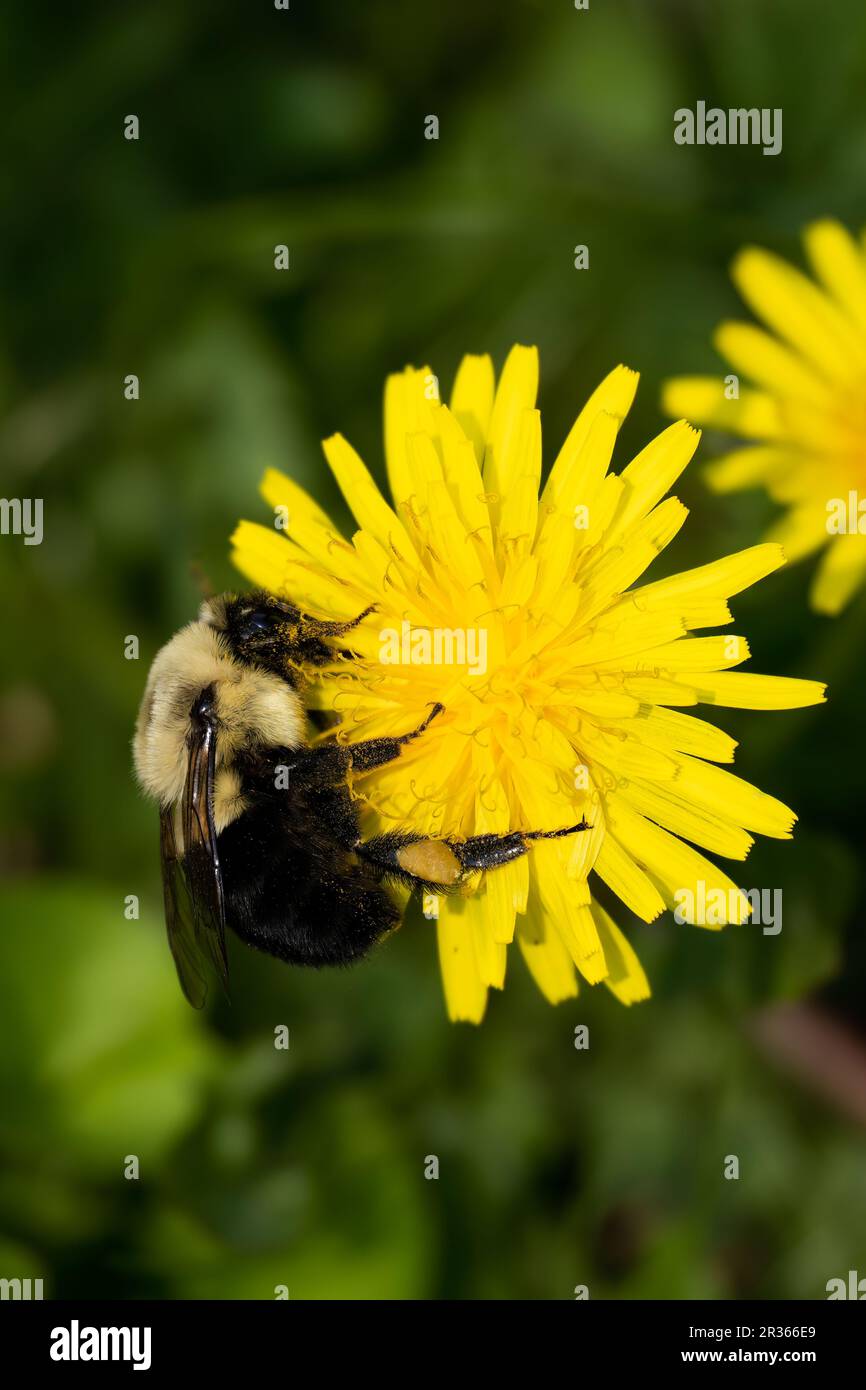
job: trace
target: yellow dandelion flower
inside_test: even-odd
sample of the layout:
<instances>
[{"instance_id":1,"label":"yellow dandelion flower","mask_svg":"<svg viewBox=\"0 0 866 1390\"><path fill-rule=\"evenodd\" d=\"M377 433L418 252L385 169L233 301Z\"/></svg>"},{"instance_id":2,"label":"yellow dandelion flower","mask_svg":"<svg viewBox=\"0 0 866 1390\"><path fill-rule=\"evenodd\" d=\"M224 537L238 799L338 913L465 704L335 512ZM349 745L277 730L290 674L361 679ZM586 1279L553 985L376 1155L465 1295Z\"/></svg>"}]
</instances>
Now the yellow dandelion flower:
<instances>
[{"instance_id":1,"label":"yellow dandelion flower","mask_svg":"<svg viewBox=\"0 0 866 1390\"><path fill-rule=\"evenodd\" d=\"M577 977L604 983L626 1005L649 996L647 981L631 944L591 892L590 871L648 923L685 891L723 894L727 908L712 924L746 920L749 904L730 879L699 850L744 860L755 833L789 839L795 817L784 805L714 764L732 762L735 744L723 731L682 711L700 702L753 709L795 708L822 700L821 683L736 672L750 654L745 638L692 633L732 622L726 600L783 564L782 548L767 543L666 579L631 587L683 525L687 509L667 492L691 458L700 435L683 421L668 427L617 475L609 470L617 433L635 395L637 373L618 366L596 390L570 430L543 487L537 351L520 345L511 350L497 387L489 356L467 356L459 368L449 406L440 403L433 373L410 368L388 379L385 396L385 448L392 506L348 442L338 434L324 441L324 453L360 529L347 541L307 493L281 472L267 471L261 491L288 531L244 521L233 535L234 561L251 582L330 616L350 619L373 603L377 609L352 633L353 658L324 669L315 688L316 703L341 715L339 737L353 740L406 733L439 701L445 709L392 765L355 779L373 830L404 826L433 837L562 828L586 818L592 829L565 839L536 841L527 856L477 878L466 893L432 902L448 1011L453 1019L481 1020L489 988L504 986L507 947L515 938L534 978L551 1003L577 994Z\"/></svg>"},{"instance_id":2,"label":"yellow dandelion flower","mask_svg":"<svg viewBox=\"0 0 866 1390\"><path fill-rule=\"evenodd\" d=\"M781 544L792 561L826 547L812 584L811 602L816 611L838 614L866 576L866 498L866 240L859 246L839 223L823 219L805 229L805 250L818 284L775 255L757 248L745 248L735 260L731 274L743 298L767 328L744 322L723 322L715 332L715 347L749 384L736 394L734 384L717 377L683 377L668 381L662 397L667 414L683 416L755 442L719 458L707 471L708 484L720 493L760 486L788 510L766 537Z\"/></svg>"}]
</instances>

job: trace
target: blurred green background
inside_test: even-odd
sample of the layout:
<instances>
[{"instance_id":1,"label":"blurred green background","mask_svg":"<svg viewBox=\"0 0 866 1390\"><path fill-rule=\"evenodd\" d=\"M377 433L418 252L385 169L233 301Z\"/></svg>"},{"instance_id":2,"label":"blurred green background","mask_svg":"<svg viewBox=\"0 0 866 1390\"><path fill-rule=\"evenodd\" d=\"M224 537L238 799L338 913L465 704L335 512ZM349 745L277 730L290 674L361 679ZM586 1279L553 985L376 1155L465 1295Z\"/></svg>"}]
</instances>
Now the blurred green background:
<instances>
[{"instance_id":1,"label":"blurred green background","mask_svg":"<svg viewBox=\"0 0 866 1390\"><path fill-rule=\"evenodd\" d=\"M720 369L709 336L719 317L741 313L726 267L740 244L753 240L798 259L798 228L819 214L866 222L866 12L860 0L819 7L811 0L593 0L585 13L566 0L438 0L438 4L291 0L291 11L188 0L182 5L5 6L0 17L3 249L0 289L0 457L3 495L45 498L45 543L2 538L0 1066L0 1277L45 1277L47 1296L272 1297L279 1283L295 1298L570 1298L579 1283L595 1298L823 1297L827 1279L865 1268L866 957L862 935L862 703L866 602L832 623L807 611L808 564L769 579L734 604L759 670L827 679L832 704L800 712L717 716L741 742L736 771L794 806L801 818L794 844L758 843L739 881L785 891L782 934L627 924L655 987L652 1001L627 1012L600 988L554 1010L534 990L517 956L481 1030L446 1022L431 928L417 916L362 968L309 975L233 950L234 1000L198 1017L183 1004L163 937L155 817L132 785L129 742L149 659L200 600L193 562L220 588L234 583L226 543L237 517L266 518L256 487L266 464L286 468L343 519L317 441L340 428L381 475L381 390L387 370L430 361L446 388L464 351L504 353L514 340L539 344L547 461L591 388L621 359L643 373L619 464L662 427L658 386L671 373ZM700 563L757 540L773 509L758 493L715 499L701 485L700 466L722 443L709 436L678 490L693 514L656 573ZM784 108L784 152L674 146L673 110L697 102ZM291 270L273 270L274 244L289 244ZM124 401L123 378L140 375L141 400ZM590 1051L574 1050L576 1024L590 1025ZM124 660L126 635L139 635L141 660ZM439 115L439 142L423 139L426 115ZM140 116L139 142L122 138L129 113ZM723 1179L727 1154L740 1156L740 1180ZM140 895L141 920L124 917L126 895ZM573 268L578 243L590 246L590 270ZM436 1154L441 1178L424 1180L425 1156ZM274 1049L276 1026L290 1028L289 1050Z\"/></svg>"}]
</instances>

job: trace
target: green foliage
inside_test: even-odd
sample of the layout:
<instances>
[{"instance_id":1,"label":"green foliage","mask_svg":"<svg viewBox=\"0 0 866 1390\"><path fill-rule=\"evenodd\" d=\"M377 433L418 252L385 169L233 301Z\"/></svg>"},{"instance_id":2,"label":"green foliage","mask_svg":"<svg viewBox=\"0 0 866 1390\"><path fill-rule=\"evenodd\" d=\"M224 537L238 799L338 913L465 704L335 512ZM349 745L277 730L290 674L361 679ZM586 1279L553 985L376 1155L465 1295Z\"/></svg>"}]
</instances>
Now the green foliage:
<instances>
[{"instance_id":1,"label":"green foliage","mask_svg":"<svg viewBox=\"0 0 866 1390\"><path fill-rule=\"evenodd\" d=\"M218 1051L185 1007L164 967L164 950L156 918L135 922L125 920L122 901L101 890L62 880L34 883L22 880L0 890L2 919L17 926L0 936L0 968L7 1000L0 1023L0 1123L4 1146L25 1163L45 1152L62 1168L70 1164L101 1175L120 1172L125 1154L135 1154L147 1169L160 1169L170 1149L194 1122L201 1107L205 1080L217 1063Z\"/></svg>"}]
</instances>

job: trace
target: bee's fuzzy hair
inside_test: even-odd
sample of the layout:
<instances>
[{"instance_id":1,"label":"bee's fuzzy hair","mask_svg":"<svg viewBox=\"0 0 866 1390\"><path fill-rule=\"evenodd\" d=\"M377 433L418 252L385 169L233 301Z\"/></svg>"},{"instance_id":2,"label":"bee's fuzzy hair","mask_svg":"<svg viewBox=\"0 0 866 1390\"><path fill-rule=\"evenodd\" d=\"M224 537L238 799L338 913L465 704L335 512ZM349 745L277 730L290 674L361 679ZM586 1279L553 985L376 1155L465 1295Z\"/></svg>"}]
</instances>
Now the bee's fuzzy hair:
<instances>
[{"instance_id":1,"label":"bee's fuzzy hair","mask_svg":"<svg viewBox=\"0 0 866 1390\"><path fill-rule=\"evenodd\" d=\"M298 694L274 673L244 665L234 659L212 622L196 621L184 627L158 653L152 665L138 718L133 744L136 773L144 791L165 806L178 801L183 794L187 768L187 741L191 706L201 690L213 685L219 726L218 767L230 767L235 754L245 746L297 747L305 742L305 714Z\"/></svg>"}]
</instances>

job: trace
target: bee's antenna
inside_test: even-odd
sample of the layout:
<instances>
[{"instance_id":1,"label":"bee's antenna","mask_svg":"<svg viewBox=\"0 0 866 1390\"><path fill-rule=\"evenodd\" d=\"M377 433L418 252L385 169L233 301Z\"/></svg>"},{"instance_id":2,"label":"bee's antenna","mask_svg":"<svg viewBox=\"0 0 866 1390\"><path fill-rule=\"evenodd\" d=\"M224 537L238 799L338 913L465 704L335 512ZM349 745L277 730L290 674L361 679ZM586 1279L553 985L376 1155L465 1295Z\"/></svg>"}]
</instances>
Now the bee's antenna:
<instances>
[{"instance_id":1,"label":"bee's antenna","mask_svg":"<svg viewBox=\"0 0 866 1390\"><path fill-rule=\"evenodd\" d=\"M192 559L189 566L191 575L195 583L201 594L203 599L210 599L216 596L216 591L209 577L200 562Z\"/></svg>"}]
</instances>

